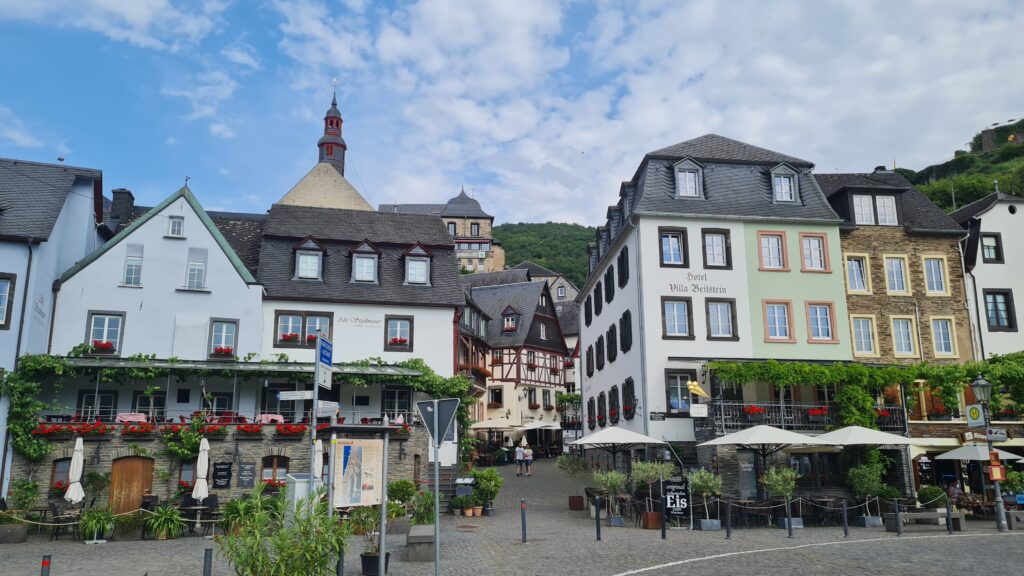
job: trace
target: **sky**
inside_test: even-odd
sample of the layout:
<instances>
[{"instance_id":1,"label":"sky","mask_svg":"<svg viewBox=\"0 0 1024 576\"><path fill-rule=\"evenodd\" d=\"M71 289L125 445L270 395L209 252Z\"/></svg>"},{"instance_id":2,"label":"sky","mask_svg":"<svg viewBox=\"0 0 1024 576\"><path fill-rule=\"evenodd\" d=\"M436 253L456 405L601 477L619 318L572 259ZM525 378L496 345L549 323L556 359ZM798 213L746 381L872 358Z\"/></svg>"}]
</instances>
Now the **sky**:
<instances>
[{"instance_id":1,"label":"sky","mask_svg":"<svg viewBox=\"0 0 1024 576\"><path fill-rule=\"evenodd\" d=\"M0 0L0 157L83 165L104 170L104 188L129 187L140 204L154 205L186 181L207 209L262 213L317 162L316 144L335 81L348 149L346 176L370 203L443 202L464 188L501 222L569 221L596 226L647 152L711 132L812 161L817 172L866 171L882 164L918 169L948 158L984 126L1024 115L1024 52L1018 45L1024 14L1018 1L675 1L606 2L515 0L426 0L382 3L365 0L47 0Z\"/></svg>"}]
</instances>

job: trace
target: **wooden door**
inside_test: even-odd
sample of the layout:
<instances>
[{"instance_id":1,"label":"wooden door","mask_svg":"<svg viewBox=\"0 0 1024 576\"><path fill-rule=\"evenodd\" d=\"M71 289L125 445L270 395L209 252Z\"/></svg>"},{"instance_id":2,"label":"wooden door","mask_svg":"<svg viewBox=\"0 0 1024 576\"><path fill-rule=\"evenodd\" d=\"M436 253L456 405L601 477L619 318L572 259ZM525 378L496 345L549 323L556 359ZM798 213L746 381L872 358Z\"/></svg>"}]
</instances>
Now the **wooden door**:
<instances>
[{"instance_id":1,"label":"wooden door","mask_svg":"<svg viewBox=\"0 0 1024 576\"><path fill-rule=\"evenodd\" d=\"M139 509L143 495L152 488L154 463L153 459L139 456L132 456L114 460L112 469L109 496L109 503L111 511L115 514Z\"/></svg>"}]
</instances>

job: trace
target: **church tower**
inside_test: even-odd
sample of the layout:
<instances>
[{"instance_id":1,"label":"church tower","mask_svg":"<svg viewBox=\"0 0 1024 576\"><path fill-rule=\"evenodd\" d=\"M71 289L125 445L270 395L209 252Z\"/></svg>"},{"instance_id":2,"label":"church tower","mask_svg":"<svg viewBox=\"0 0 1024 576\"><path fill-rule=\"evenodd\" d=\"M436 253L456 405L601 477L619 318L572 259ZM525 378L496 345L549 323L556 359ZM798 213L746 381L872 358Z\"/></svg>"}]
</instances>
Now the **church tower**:
<instances>
[{"instance_id":1,"label":"church tower","mask_svg":"<svg viewBox=\"0 0 1024 576\"><path fill-rule=\"evenodd\" d=\"M344 176L345 158L347 146L342 136L342 128L343 120L339 111L335 94L332 99L331 106L324 118L324 135L318 140L319 156L319 162L326 162L334 165Z\"/></svg>"}]
</instances>

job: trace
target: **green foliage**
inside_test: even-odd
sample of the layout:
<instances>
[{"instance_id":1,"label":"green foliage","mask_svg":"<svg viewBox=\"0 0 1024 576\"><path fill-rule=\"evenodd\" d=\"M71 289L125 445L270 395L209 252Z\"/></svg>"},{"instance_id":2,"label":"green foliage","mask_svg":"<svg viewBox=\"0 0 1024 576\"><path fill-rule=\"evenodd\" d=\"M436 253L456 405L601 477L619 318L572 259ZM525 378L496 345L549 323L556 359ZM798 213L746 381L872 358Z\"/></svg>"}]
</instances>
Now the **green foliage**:
<instances>
[{"instance_id":1,"label":"green foliage","mask_svg":"<svg viewBox=\"0 0 1024 576\"><path fill-rule=\"evenodd\" d=\"M1024 472L1020 471L1008 471L1006 475L1006 479L1003 485L1009 491L1016 494L1024 493Z\"/></svg>"},{"instance_id":2,"label":"green foliage","mask_svg":"<svg viewBox=\"0 0 1024 576\"><path fill-rule=\"evenodd\" d=\"M105 489L110 485L110 472L102 473L95 471L89 471L84 476L82 483L83 489L91 496L95 498Z\"/></svg>"},{"instance_id":3,"label":"green foliage","mask_svg":"<svg viewBox=\"0 0 1024 576\"><path fill-rule=\"evenodd\" d=\"M290 522L285 522L285 515L288 505L283 496L264 497L258 489L249 500L232 501L240 503L233 507L230 528L216 538L221 553L233 566L238 576L290 576L298 574L317 576L333 575L337 559L344 547L351 530L349 525L329 516L327 503L323 500L323 490L319 490L297 503Z\"/></svg>"},{"instance_id":4,"label":"green foliage","mask_svg":"<svg viewBox=\"0 0 1024 576\"><path fill-rule=\"evenodd\" d=\"M412 513L410 522L414 525L434 524L434 494L430 491L417 492L412 501Z\"/></svg>"},{"instance_id":5,"label":"green foliage","mask_svg":"<svg viewBox=\"0 0 1024 576\"><path fill-rule=\"evenodd\" d=\"M860 426L873 429L878 429L875 407L875 398L860 386L855 384L849 384L839 388L835 397L835 403L841 426Z\"/></svg>"},{"instance_id":6,"label":"green foliage","mask_svg":"<svg viewBox=\"0 0 1024 576\"><path fill-rule=\"evenodd\" d=\"M601 488L607 491L609 498L613 498L623 491L627 484L628 478L626 474L615 470L604 472L598 471L593 473L594 482Z\"/></svg>"},{"instance_id":7,"label":"green foliage","mask_svg":"<svg viewBox=\"0 0 1024 576\"><path fill-rule=\"evenodd\" d=\"M503 487L504 479L493 466L488 468L473 470L472 476L475 480L474 487L474 494L479 497L483 504L491 504Z\"/></svg>"},{"instance_id":8,"label":"green foliage","mask_svg":"<svg viewBox=\"0 0 1024 576\"><path fill-rule=\"evenodd\" d=\"M898 489L892 486L885 484L883 484L880 490L879 495L880 498L886 500L893 500L898 499L902 496Z\"/></svg>"},{"instance_id":9,"label":"green foliage","mask_svg":"<svg viewBox=\"0 0 1024 576\"><path fill-rule=\"evenodd\" d=\"M145 522L145 518L141 512L135 512L131 513L123 514L112 517L116 527L120 531L126 531L141 528Z\"/></svg>"},{"instance_id":10,"label":"green foliage","mask_svg":"<svg viewBox=\"0 0 1024 576\"><path fill-rule=\"evenodd\" d=\"M556 223L537 223L502 224L491 229L494 239L502 244L506 255L506 262L510 267L527 260L562 274L577 286L582 286L589 271L586 247L588 243L594 241L595 229L574 224Z\"/></svg>"},{"instance_id":11,"label":"green foliage","mask_svg":"<svg viewBox=\"0 0 1024 576\"><path fill-rule=\"evenodd\" d=\"M166 431L161 433L161 440L164 444L166 453L183 461L195 460L198 456L200 444L203 436L202 430L205 422L203 416L193 417L189 425L180 427L175 431Z\"/></svg>"},{"instance_id":12,"label":"green foliage","mask_svg":"<svg viewBox=\"0 0 1024 576\"><path fill-rule=\"evenodd\" d=\"M670 478L675 470L675 465L671 462L647 461L633 461L630 477L631 481L635 486L641 484L646 485L650 491L652 485L660 480Z\"/></svg>"},{"instance_id":13,"label":"green foliage","mask_svg":"<svg viewBox=\"0 0 1024 576\"><path fill-rule=\"evenodd\" d=\"M87 540L101 539L105 533L109 534L114 527L114 517L112 513L105 508L90 508L83 511L81 515L79 527L82 533L83 538Z\"/></svg>"},{"instance_id":14,"label":"green foliage","mask_svg":"<svg viewBox=\"0 0 1024 576\"><path fill-rule=\"evenodd\" d=\"M46 438L31 434L38 424L40 412L51 408L56 404L43 401L41 383L44 378L50 378L58 385L63 377L73 375L73 371L62 357L48 355L27 355L19 357L17 369L5 376L0 384L0 395L9 401L7 421L7 429L11 439L11 445L16 452L30 462L39 462L49 454L53 446Z\"/></svg>"},{"instance_id":15,"label":"green foliage","mask_svg":"<svg viewBox=\"0 0 1024 576\"><path fill-rule=\"evenodd\" d=\"M349 512L348 521L352 528L362 533L364 546L362 555L379 556L379 533L381 512L379 506L356 507ZM404 508L395 503L389 502L387 511L388 519L392 519L404 514Z\"/></svg>"},{"instance_id":16,"label":"green foliage","mask_svg":"<svg viewBox=\"0 0 1024 576\"><path fill-rule=\"evenodd\" d=\"M791 498L795 492L796 482L799 476L797 472L792 468L784 466L783 467L773 466L767 470L759 480L769 494L773 496L780 497Z\"/></svg>"},{"instance_id":17,"label":"green foliage","mask_svg":"<svg viewBox=\"0 0 1024 576\"><path fill-rule=\"evenodd\" d=\"M462 510L466 501L466 497L462 496L457 496L450 498L449 502L452 510Z\"/></svg>"},{"instance_id":18,"label":"green foliage","mask_svg":"<svg viewBox=\"0 0 1024 576\"><path fill-rule=\"evenodd\" d=\"M867 499L880 495L883 489L882 476L884 472L884 466L879 462L873 462L864 464L850 468L847 473L847 481L848 485L856 497Z\"/></svg>"},{"instance_id":19,"label":"green foliage","mask_svg":"<svg viewBox=\"0 0 1024 576\"><path fill-rule=\"evenodd\" d=\"M581 395L578 393L556 393L555 399L556 404L578 404L581 400Z\"/></svg>"},{"instance_id":20,"label":"green foliage","mask_svg":"<svg viewBox=\"0 0 1024 576\"><path fill-rule=\"evenodd\" d=\"M388 499L399 503L406 504L411 502L416 493L416 486L412 481L403 479L390 481L387 486L387 493Z\"/></svg>"},{"instance_id":21,"label":"green foliage","mask_svg":"<svg viewBox=\"0 0 1024 576\"><path fill-rule=\"evenodd\" d=\"M147 529L157 538L173 538L180 534L185 525L185 523L179 510L171 505L164 505L156 508L146 517L145 521Z\"/></svg>"},{"instance_id":22,"label":"green foliage","mask_svg":"<svg viewBox=\"0 0 1024 576\"><path fill-rule=\"evenodd\" d=\"M25 479L19 479L11 481L11 492L8 498L8 504L11 509L25 512L32 508L38 500L40 495L39 490L39 486L36 482Z\"/></svg>"},{"instance_id":23,"label":"green foliage","mask_svg":"<svg viewBox=\"0 0 1024 576\"><path fill-rule=\"evenodd\" d=\"M928 485L923 485L917 492L917 501L923 506L934 508L944 507L945 503L944 497L946 492L940 487Z\"/></svg>"},{"instance_id":24,"label":"green foliage","mask_svg":"<svg viewBox=\"0 0 1024 576\"><path fill-rule=\"evenodd\" d=\"M705 513L705 518L710 518L706 497L721 494L722 480L720 475L716 474L709 470L701 468L690 472L687 476L689 487L691 493L700 494L702 497Z\"/></svg>"},{"instance_id":25,"label":"green foliage","mask_svg":"<svg viewBox=\"0 0 1024 576\"><path fill-rule=\"evenodd\" d=\"M574 478L579 473L586 471L590 468L588 462L582 457L576 455L564 454L557 457L555 463L559 470Z\"/></svg>"}]
</instances>

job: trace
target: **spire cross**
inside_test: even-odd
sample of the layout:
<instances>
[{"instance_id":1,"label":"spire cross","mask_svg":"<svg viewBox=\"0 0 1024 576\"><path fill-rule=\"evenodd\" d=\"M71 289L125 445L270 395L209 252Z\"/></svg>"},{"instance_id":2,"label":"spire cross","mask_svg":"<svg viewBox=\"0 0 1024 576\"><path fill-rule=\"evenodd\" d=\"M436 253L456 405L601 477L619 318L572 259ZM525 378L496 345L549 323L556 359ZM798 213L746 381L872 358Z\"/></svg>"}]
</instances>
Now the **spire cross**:
<instances>
[{"instance_id":1,"label":"spire cross","mask_svg":"<svg viewBox=\"0 0 1024 576\"><path fill-rule=\"evenodd\" d=\"M190 178L189 176L185 176L185 186L187 187L190 180Z\"/></svg>"}]
</instances>

